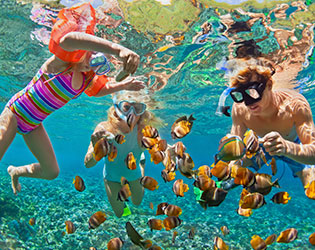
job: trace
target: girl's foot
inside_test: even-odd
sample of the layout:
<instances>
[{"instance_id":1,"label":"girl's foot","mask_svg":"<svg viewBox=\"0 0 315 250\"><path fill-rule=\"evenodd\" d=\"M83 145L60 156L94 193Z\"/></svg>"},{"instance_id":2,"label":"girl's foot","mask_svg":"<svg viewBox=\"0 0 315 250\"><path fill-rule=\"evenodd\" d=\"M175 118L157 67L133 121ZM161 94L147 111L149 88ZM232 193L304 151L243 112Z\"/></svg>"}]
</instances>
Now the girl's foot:
<instances>
[{"instance_id":1,"label":"girl's foot","mask_svg":"<svg viewBox=\"0 0 315 250\"><path fill-rule=\"evenodd\" d=\"M11 184L13 191L14 194L17 195L17 193L21 191L21 186L18 180L19 175L18 177L17 173L18 175L17 167L15 167L11 165L7 168L7 171L11 177Z\"/></svg>"}]
</instances>

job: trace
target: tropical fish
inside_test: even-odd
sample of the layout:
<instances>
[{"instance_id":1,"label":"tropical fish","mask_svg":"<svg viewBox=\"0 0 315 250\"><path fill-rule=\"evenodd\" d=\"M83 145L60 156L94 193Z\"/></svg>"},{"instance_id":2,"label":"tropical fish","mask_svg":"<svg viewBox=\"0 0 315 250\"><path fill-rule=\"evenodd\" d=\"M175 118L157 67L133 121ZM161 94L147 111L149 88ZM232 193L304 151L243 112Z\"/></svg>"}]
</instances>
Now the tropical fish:
<instances>
[{"instance_id":1,"label":"tropical fish","mask_svg":"<svg viewBox=\"0 0 315 250\"><path fill-rule=\"evenodd\" d=\"M125 136L121 134L117 134L114 139L115 139L115 141L119 144L123 144L125 141Z\"/></svg>"},{"instance_id":2,"label":"tropical fish","mask_svg":"<svg viewBox=\"0 0 315 250\"><path fill-rule=\"evenodd\" d=\"M240 208L246 209L250 208L253 209L257 209L261 207L265 204L266 204L265 200L263 195L259 193L250 193L252 194L248 194L243 198L240 206L242 207Z\"/></svg>"},{"instance_id":3,"label":"tropical fish","mask_svg":"<svg viewBox=\"0 0 315 250\"><path fill-rule=\"evenodd\" d=\"M180 141L174 144L174 150L175 154L181 157L183 157L184 151L185 153L186 148L182 142Z\"/></svg>"},{"instance_id":4,"label":"tropical fish","mask_svg":"<svg viewBox=\"0 0 315 250\"><path fill-rule=\"evenodd\" d=\"M165 169L164 168L161 172L161 175L163 179L165 182L169 182L175 179L176 173L174 172L169 172Z\"/></svg>"},{"instance_id":5,"label":"tropical fish","mask_svg":"<svg viewBox=\"0 0 315 250\"><path fill-rule=\"evenodd\" d=\"M159 215L164 214L162 215L166 214L164 212L166 208L169 204L166 202L162 202L164 203L160 203L157 207L156 215Z\"/></svg>"},{"instance_id":6,"label":"tropical fish","mask_svg":"<svg viewBox=\"0 0 315 250\"><path fill-rule=\"evenodd\" d=\"M29 225L34 226L36 222L36 220L33 216L31 219L30 217L29 224Z\"/></svg>"},{"instance_id":7,"label":"tropical fish","mask_svg":"<svg viewBox=\"0 0 315 250\"><path fill-rule=\"evenodd\" d=\"M163 165L165 166L165 170L168 172L175 172L176 168L176 164L173 160L172 158L171 160L171 154L169 150L167 150L166 153L165 157L163 161Z\"/></svg>"},{"instance_id":8,"label":"tropical fish","mask_svg":"<svg viewBox=\"0 0 315 250\"><path fill-rule=\"evenodd\" d=\"M68 221L65 221L66 228L66 232L69 234L70 234L74 233L76 229L75 225L71 221L67 220Z\"/></svg>"},{"instance_id":9,"label":"tropical fish","mask_svg":"<svg viewBox=\"0 0 315 250\"><path fill-rule=\"evenodd\" d=\"M288 229L287 229L281 232L277 239L277 242L280 243L289 243L293 241L297 238L298 232L295 228L290 228Z\"/></svg>"},{"instance_id":10,"label":"tropical fish","mask_svg":"<svg viewBox=\"0 0 315 250\"><path fill-rule=\"evenodd\" d=\"M222 238L216 236L214 239L214 250L228 250L229 248L226 244L222 239Z\"/></svg>"},{"instance_id":11,"label":"tropical fish","mask_svg":"<svg viewBox=\"0 0 315 250\"><path fill-rule=\"evenodd\" d=\"M243 141L246 147L246 154L247 158L252 158L258 151L260 149L258 136L256 134L253 130L247 130L244 135Z\"/></svg>"},{"instance_id":12,"label":"tropical fish","mask_svg":"<svg viewBox=\"0 0 315 250\"><path fill-rule=\"evenodd\" d=\"M315 180L311 182L304 187L306 189L305 192L306 196L311 199L315 200Z\"/></svg>"},{"instance_id":13,"label":"tropical fish","mask_svg":"<svg viewBox=\"0 0 315 250\"><path fill-rule=\"evenodd\" d=\"M203 191L204 191L212 187L216 187L216 182L209 177L205 175L201 175L196 177L194 182L193 185Z\"/></svg>"},{"instance_id":14,"label":"tropical fish","mask_svg":"<svg viewBox=\"0 0 315 250\"><path fill-rule=\"evenodd\" d=\"M271 234L273 235L268 236L265 240L266 245L270 245L273 244L276 240L277 239L277 235L275 234Z\"/></svg>"},{"instance_id":15,"label":"tropical fish","mask_svg":"<svg viewBox=\"0 0 315 250\"><path fill-rule=\"evenodd\" d=\"M219 143L218 152L215 156L215 163L216 163L221 160L227 162L235 160L240 159L245 155L246 149L245 145L241 138L238 136L229 135L222 138Z\"/></svg>"},{"instance_id":16,"label":"tropical fish","mask_svg":"<svg viewBox=\"0 0 315 250\"><path fill-rule=\"evenodd\" d=\"M157 164L163 161L166 155L165 152L161 151L155 151L157 152L153 152L149 155L151 155L151 162L154 162L154 164Z\"/></svg>"},{"instance_id":17,"label":"tropical fish","mask_svg":"<svg viewBox=\"0 0 315 250\"><path fill-rule=\"evenodd\" d=\"M143 176L140 180L140 184L145 188L149 190L153 191L157 189L158 189L159 186L157 181L153 178L148 176Z\"/></svg>"},{"instance_id":18,"label":"tropical fish","mask_svg":"<svg viewBox=\"0 0 315 250\"><path fill-rule=\"evenodd\" d=\"M101 225L107 218L106 219L106 214L104 212L100 211L99 211L95 213L90 217L88 224L89 222L89 229L94 229Z\"/></svg>"},{"instance_id":19,"label":"tropical fish","mask_svg":"<svg viewBox=\"0 0 315 250\"><path fill-rule=\"evenodd\" d=\"M95 143L94 148L94 157L96 161L99 161L108 154L110 149L110 145L107 139L108 138L103 137Z\"/></svg>"},{"instance_id":20,"label":"tropical fish","mask_svg":"<svg viewBox=\"0 0 315 250\"><path fill-rule=\"evenodd\" d=\"M145 126L142 130L142 133L144 137L155 138L157 138L159 135L158 130L155 128L149 125Z\"/></svg>"},{"instance_id":21,"label":"tropical fish","mask_svg":"<svg viewBox=\"0 0 315 250\"><path fill-rule=\"evenodd\" d=\"M206 165L203 165L199 167L198 170L198 176L204 175L205 176L212 177L211 171L210 167Z\"/></svg>"},{"instance_id":22,"label":"tropical fish","mask_svg":"<svg viewBox=\"0 0 315 250\"><path fill-rule=\"evenodd\" d=\"M78 176L75 176L75 179L73 179L73 183L75 187L76 190L80 192L84 191L86 187L85 186L84 182L82 178Z\"/></svg>"},{"instance_id":23,"label":"tropical fish","mask_svg":"<svg viewBox=\"0 0 315 250\"><path fill-rule=\"evenodd\" d=\"M134 130L133 129L137 122L136 118L137 116L135 114L131 113L127 116L127 122L126 120L128 127L129 125L130 130Z\"/></svg>"},{"instance_id":24,"label":"tropical fish","mask_svg":"<svg viewBox=\"0 0 315 250\"><path fill-rule=\"evenodd\" d=\"M182 175L188 178L193 178L196 174L199 171L194 171L193 169L195 165L191 157L188 153L184 153L183 157L181 158L177 156L176 159L177 164L178 168L178 169Z\"/></svg>"},{"instance_id":25,"label":"tropical fish","mask_svg":"<svg viewBox=\"0 0 315 250\"><path fill-rule=\"evenodd\" d=\"M315 245L315 233L312 233L309 237L309 241L311 245Z\"/></svg>"},{"instance_id":26,"label":"tropical fish","mask_svg":"<svg viewBox=\"0 0 315 250\"><path fill-rule=\"evenodd\" d=\"M272 158L271 162L270 163L271 168L272 172L273 177L275 174L276 176L277 170L277 166L275 158Z\"/></svg>"},{"instance_id":27,"label":"tropical fish","mask_svg":"<svg viewBox=\"0 0 315 250\"><path fill-rule=\"evenodd\" d=\"M234 179L234 183L238 185L242 185L246 187L248 187L252 186L255 182L255 175L250 169L242 167L236 166L238 165L233 165L232 168L231 173L231 177L235 178Z\"/></svg>"},{"instance_id":28,"label":"tropical fish","mask_svg":"<svg viewBox=\"0 0 315 250\"><path fill-rule=\"evenodd\" d=\"M126 228L127 234L130 239L134 244L139 246L143 249L144 248L146 249L152 246L152 241L150 240L145 240L136 230L129 221L126 224Z\"/></svg>"},{"instance_id":29,"label":"tropical fish","mask_svg":"<svg viewBox=\"0 0 315 250\"><path fill-rule=\"evenodd\" d=\"M136 160L132 152L128 153L128 154L125 160L125 163L128 169L133 170L135 170L137 166L136 164Z\"/></svg>"},{"instance_id":30,"label":"tropical fish","mask_svg":"<svg viewBox=\"0 0 315 250\"><path fill-rule=\"evenodd\" d=\"M98 250L94 247L90 247L89 250Z\"/></svg>"},{"instance_id":31,"label":"tropical fish","mask_svg":"<svg viewBox=\"0 0 315 250\"><path fill-rule=\"evenodd\" d=\"M272 180L272 176L268 174L262 173L255 173L255 183L247 188L251 193L257 192L263 194L261 195L265 195L269 194L272 189L272 187L275 187L280 188L280 186L277 178L273 183Z\"/></svg>"},{"instance_id":32,"label":"tropical fish","mask_svg":"<svg viewBox=\"0 0 315 250\"><path fill-rule=\"evenodd\" d=\"M175 216L170 216L168 217L163 220L163 224L166 231L168 231L180 225L182 221L181 219Z\"/></svg>"},{"instance_id":33,"label":"tropical fish","mask_svg":"<svg viewBox=\"0 0 315 250\"><path fill-rule=\"evenodd\" d=\"M225 236L230 233L229 228L228 230L227 226L221 226L220 229L223 235L224 236Z\"/></svg>"},{"instance_id":34,"label":"tropical fish","mask_svg":"<svg viewBox=\"0 0 315 250\"><path fill-rule=\"evenodd\" d=\"M121 185L124 186L125 184L129 184L129 183L126 178L122 176L120 180Z\"/></svg>"},{"instance_id":35,"label":"tropical fish","mask_svg":"<svg viewBox=\"0 0 315 250\"><path fill-rule=\"evenodd\" d=\"M224 200L228 192L227 191L220 188L212 187L203 192L200 198L199 203L206 211L208 205L210 207L213 206L219 206Z\"/></svg>"},{"instance_id":36,"label":"tropical fish","mask_svg":"<svg viewBox=\"0 0 315 250\"><path fill-rule=\"evenodd\" d=\"M192 227L189 232L188 237L190 239L194 239L194 238L196 231L194 227Z\"/></svg>"},{"instance_id":37,"label":"tropical fish","mask_svg":"<svg viewBox=\"0 0 315 250\"><path fill-rule=\"evenodd\" d=\"M176 231L173 232L172 240L172 244L175 244L175 240L177 235L178 235L178 232Z\"/></svg>"},{"instance_id":38,"label":"tropical fish","mask_svg":"<svg viewBox=\"0 0 315 250\"><path fill-rule=\"evenodd\" d=\"M271 199L274 203L279 204L287 204L288 202L291 198L287 192L279 192L275 194Z\"/></svg>"},{"instance_id":39,"label":"tropical fish","mask_svg":"<svg viewBox=\"0 0 315 250\"><path fill-rule=\"evenodd\" d=\"M217 177L219 181L223 180L227 180L229 177L230 179L231 169L228 162L220 161L218 161L211 170L211 174L216 177Z\"/></svg>"},{"instance_id":40,"label":"tropical fish","mask_svg":"<svg viewBox=\"0 0 315 250\"><path fill-rule=\"evenodd\" d=\"M163 221L159 219L150 219L147 223L151 230L151 231L156 230L162 230L164 226L163 225Z\"/></svg>"},{"instance_id":41,"label":"tropical fish","mask_svg":"<svg viewBox=\"0 0 315 250\"><path fill-rule=\"evenodd\" d=\"M123 202L126 201L128 201L128 199L131 195L130 187L129 184L124 184L126 185L123 185L118 193L118 197L117 200L119 200Z\"/></svg>"},{"instance_id":42,"label":"tropical fish","mask_svg":"<svg viewBox=\"0 0 315 250\"><path fill-rule=\"evenodd\" d=\"M177 119L173 124L171 128L171 135L173 139L177 139L182 138L188 134L189 133L190 133L193 123L193 122L195 119L191 114L188 119L187 116L183 116Z\"/></svg>"},{"instance_id":43,"label":"tropical fish","mask_svg":"<svg viewBox=\"0 0 315 250\"><path fill-rule=\"evenodd\" d=\"M251 240L250 243L254 250L263 250L267 249L267 245L263 239L259 236L258 235L254 235Z\"/></svg>"},{"instance_id":44,"label":"tropical fish","mask_svg":"<svg viewBox=\"0 0 315 250\"><path fill-rule=\"evenodd\" d=\"M114 161L114 160L117 156L118 151L117 150L116 146L112 143L110 147L110 153L108 155L108 160L110 161Z\"/></svg>"},{"instance_id":45,"label":"tropical fish","mask_svg":"<svg viewBox=\"0 0 315 250\"><path fill-rule=\"evenodd\" d=\"M184 197L184 193L188 191L189 189L188 185L184 183L182 179L179 179L175 181L173 185L173 191L177 197L180 196L180 197Z\"/></svg>"},{"instance_id":46,"label":"tropical fish","mask_svg":"<svg viewBox=\"0 0 315 250\"><path fill-rule=\"evenodd\" d=\"M116 237L118 238L114 238L110 240L107 244L107 250L118 250L122 249L123 245L124 245L124 241L120 238Z\"/></svg>"},{"instance_id":47,"label":"tropical fish","mask_svg":"<svg viewBox=\"0 0 315 250\"><path fill-rule=\"evenodd\" d=\"M157 142L158 144L159 139L157 138L152 138L143 136L141 140L141 142L142 146L148 149L151 149Z\"/></svg>"},{"instance_id":48,"label":"tropical fish","mask_svg":"<svg viewBox=\"0 0 315 250\"><path fill-rule=\"evenodd\" d=\"M182 214L182 210L179 206L175 205L173 205L169 204L169 206L168 204L164 210L164 214L168 216L177 216L177 217Z\"/></svg>"}]
</instances>

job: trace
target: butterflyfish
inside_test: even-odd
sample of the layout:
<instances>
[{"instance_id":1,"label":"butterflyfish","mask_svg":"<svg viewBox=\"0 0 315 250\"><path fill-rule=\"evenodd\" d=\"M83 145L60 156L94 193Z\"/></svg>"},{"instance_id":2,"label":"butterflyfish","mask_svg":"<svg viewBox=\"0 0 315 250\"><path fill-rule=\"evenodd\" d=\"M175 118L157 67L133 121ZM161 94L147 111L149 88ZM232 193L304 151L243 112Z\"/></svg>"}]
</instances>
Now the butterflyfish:
<instances>
[{"instance_id":1,"label":"butterflyfish","mask_svg":"<svg viewBox=\"0 0 315 250\"><path fill-rule=\"evenodd\" d=\"M75 225L71 221L67 220L68 221L65 221L66 228L66 232L69 234L70 234L74 233L76 229Z\"/></svg>"},{"instance_id":2,"label":"butterflyfish","mask_svg":"<svg viewBox=\"0 0 315 250\"><path fill-rule=\"evenodd\" d=\"M103 137L95 143L94 148L94 157L96 161L99 161L108 154L110 149L110 145L107 139L108 138Z\"/></svg>"},{"instance_id":3,"label":"butterflyfish","mask_svg":"<svg viewBox=\"0 0 315 250\"><path fill-rule=\"evenodd\" d=\"M289 243L293 241L297 238L298 232L295 228L290 228L288 229L287 229L281 232L277 239L277 242L280 243Z\"/></svg>"},{"instance_id":4,"label":"butterflyfish","mask_svg":"<svg viewBox=\"0 0 315 250\"><path fill-rule=\"evenodd\" d=\"M277 239L277 235L275 234L271 234L273 235L268 236L265 240L266 245L270 245L273 244L276 240Z\"/></svg>"},{"instance_id":5,"label":"butterflyfish","mask_svg":"<svg viewBox=\"0 0 315 250\"><path fill-rule=\"evenodd\" d=\"M246 209L250 208L251 209L257 209L261 207L265 204L266 204L265 200L263 195L259 193L249 193L251 194L248 194L241 200L240 204L241 208Z\"/></svg>"},{"instance_id":6,"label":"butterflyfish","mask_svg":"<svg viewBox=\"0 0 315 250\"><path fill-rule=\"evenodd\" d=\"M123 144L125 141L125 136L121 134L117 134L114 139L115 139L115 141L119 144Z\"/></svg>"},{"instance_id":7,"label":"butterflyfish","mask_svg":"<svg viewBox=\"0 0 315 250\"><path fill-rule=\"evenodd\" d=\"M305 192L306 196L311 199L315 200L315 180L311 182L304 187L306 189Z\"/></svg>"},{"instance_id":8,"label":"butterflyfish","mask_svg":"<svg viewBox=\"0 0 315 250\"><path fill-rule=\"evenodd\" d=\"M207 207L218 206L223 202L228 192L227 191L220 188L215 187L211 187L203 192L200 198L199 203L206 211Z\"/></svg>"},{"instance_id":9,"label":"butterflyfish","mask_svg":"<svg viewBox=\"0 0 315 250\"><path fill-rule=\"evenodd\" d=\"M163 221L163 224L166 231L168 231L180 225L181 225L182 220L179 218L175 216L168 216L170 217L166 217Z\"/></svg>"},{"instance_id":10,"label":"butterflyfish","mask_svg":"<svg viewBox=\"0 0 315 250\"><path fill-rule=\"evenodd\" d=\"M171 128L171 135L173 139L177 139L185 137L190 132L192 128L193 122L195 119L191 114L187 119L187 116L183 116L177 119L173 124Z\"/></svg>"},{"instance_id":11,"label":"butterflyfish","mask_svg":"<svg viewBox=\"0 0 315 250\"><path fill-rule=\"evenodd\" d=\"M176 158L177 165L178 169L182 175L188 178L192 178L197 174L198 170L193 170L193 169L195 165L191 157L188 153L184 153L183 157L182 158L178 156Z\"/></svg>"},{"instance_id":12,"label":"butterflyfish","mask_svg":"<svg viewBox=\"0 0 315 250\"><path fill-rule=\"evenodd\" d=\"M168 216L177 216L177 217L182 214L182 210L179 206L170 204L169 205L168 204L164 210L164 214Z\"/></svg>"},{"instance_id":13,"label":"butterflyfish","mask_svg":"<svg viewBox=\"0 0 315 250\"><path fill-rule=\"evenodd\" d=\"M233 165L232 168L231 173L231 177L235 178L234 179L234 183L238 185L242 185L246 187L248 187L252 186L255 182L255 175L250 169L242 167L238 167L237 165ZM235 169L237 170L234 170Z\"/></svg>"},{"instance_id":14,"label":"butterflyfish","mask_svg":"<svg viewBox=\"0 0 315 250\"><path fill-rule=\"evenodd\" d=\"M152 138L143 136L141 140L141 142L142 146L148 149L150 149L159 141L158 138Z\"/></svg>"},{"instance_id":15,"label":"butterflyfish","mask_svg":"<svg viewBox=\"0 0 315 250\"><path fill-rule=\"evenodd\" d=\"M89 229L94 229L100 226L107 218L106 219L106 214L104 213L105 212L99 211L95 213L89 218Z\"/></svg>"},{"instance_id":16,"label":"butterflyfish","mask_svg":"<svg viewBox=\"0 0 315 250\"><path fill-rule=\"evenodd\" d=\"M190 232L189 230L188 238L190 239L194 239L194 238L196 231L195 227L191 227Z\"/></svg>"},{"instance_id":17,"label":"butterflyfish","mask_svg":"<svg viewBox=\"0 0 315 250\"><path fill-rule=\"evenodd\" d=\"M154 164L158 164L164 160L166 154L164 153L166 152L161 151L157 151L155 152L154 152L150 154L151 156L151 162L154 162Z\"/></svg>"},{"instance_id":18,"label":"butterflyfish","mask_svg":"<svg viewBox=\"0 0 315 250\"><path fill-rule=\"evenodd\" d=\"M177 197L180 196L180 197L184 197L184 193L188 191L189 189L188 185L184 183L182 179L179 179L175 181L173 185L173 191Z\"/></svg>"},{"instance_id":19,"label":"butterflyfish","mask_svg":"<svg viewBox=\"0 0 315 250\"><path fill-rule=\"evenodd\" d=\"M149 219L149 221L147 223L151 230L151 231L156 230L162 230L164 228L163 221L159 219Z\"/></svg>"},{"instance_id":20,"label":"butterflyfish","mask_svg":"<svg viewBox=\"0 0 315 250\"><path fill-rule=\"evenodd\" d=\"M218 161L211 170L211 174L216 177L217 177L219 181L224 180L228 180L226 179L230 178L231 171L231 167L230 167L228 162L220 161Z\"/></svg>"},{"instance_id":21,"label":"butterflyfish","mask_svg":"<svg viewBox=\"0 0 315 250\"><path fill-rule=\"evenodd\" d=\"M220 237L216 236L214 239L214 249L217 250L228 250L229 248L227 244L226 246L226 244Z\"/></svg>"},{"instance_id":22,"label":"butterflyfish","mask_svg":"<svg viewBox=\"0 0 315 250\"><path fill-rule=\"evenodd\" d=\"M128 154L125 160L125 163L128 169L133 170L135 170L137 166L136 164L136 160L132 152L128 153Z\"/></svg>"},{"instance_id":23,"label":"butterflyfish","mask_svg":"<svg viewBox=\"0 0 315 250\"><path fill-rule=\"evenodd\" d=\"M149 190L153 191L157 189L158 189L159 186L157 181L153 178L148 176L142 176L140 180L140 184L145 188Z\"/></svg>"},{"instance_id":24,"label":"butterflyfish","mask_svg":"<svg viewBox=\"0 0 315 250\"><path fill-rule=\"evenodd\" d=\"M180 141L174 144L174 150L175 154L181 157L183 157L184 151L185 153L186 148L182 142Z\"/></svg>"},{"instance_id":25,"label":"butterflyfish","mask_svg":"<svg viewBox=\"0 0 315 250\"><path fill-rule=\"evenodd\" d=\"M131 195L130 187L129 184L126 184L122 186L118 193L118 197L117 200L119 200L123 202L126 201L128 201L128 199Z\"/></svg>"},{"instance_id":26,"label":"butterflyfish","mask_svg":"<svg viewBox=\"0 0 315 250\"><path fill-rule=\"evenodd\" d=\"M228 230L227 226L221 226L220 229L223 235L224 236L225 236L230 233L229 228Z\"/></svg>"},{"instance_id":27,"label":"butterflyfish","mask_svg":"<svg viewBox=\"0 0 315 250\"><path fill-rule=\"evenodd\" d=\"M124 244L124 241L120 238L117 237L112 239L107 243L107 250L121 250Z\"/></svg>"},{"instance_id":28,"label":"butterflyfish","mask_svg":"<svg viewBox=\"0 0 315 250\"><path fill-rule=\"evenodd\" d=\"M33 217L29 219L29 225L34 226L36 222L36 219Z\"/></svg>"},{"instance_id":29,"label":"butterflyfish","mask_svg":"<svg viewBox=\"0 0 315 250\"><path fill-rule=\"evenodd\" d=\"M269 194L272 189L272 187L275 187L280 188L280 186L277 178L273 183L272 180L272 176L268 174L262 173L255 173L255 183L247 188L251 193L257 192L263 194L261 195L265 195Z\"/></svg>"},{"instance_id":30,"label":"butterflyfish","mask_svg":"<svg viewBox=\"0 0 315 250\"><path fill-rule=\"evenodd\" d=\"M313 233L309 236L309 241L311 245L315 245L315 232Z\"/></svg>"},{"instance_id":31,"label":"butterflyfish","mask_svg":"<svg viewBox=\"0 0 315 250\"><path fill-rule=\"evenodd\" d=\"M203 191L204 191L212 187L216 187L216 182L209 177L209 176L204 175L200 175L196 177L194 182L193 185Z\"/></svg>"},{"instance_id":32,"label":"butterflyfish","mask_svg":"<svg viewBox=\"0 0 315 250\"><path fill-rule=\"evenodd\" d=\"M73 179L73 183L76 190L80 192L84 191L86 187L85 186L83 179L79 176L75 176L75 179Z\"/></svg>"},{"instance_id":33,"label":"butterflyfish","mask_svg":"<svg viewBox=\"0 0 315 250\"><path fill-rule=\"evenodd\" d=\"M198 176L204 175L205 176L212 177L211 171L210 167L206 165L203 165L199 167L198 170Z\"/></svg>"},{"instance_id":34,"label":"butterflyfish","mask_svg":"<svg viewBox=\"0 0 315 250\"><path fill-rule=\"evenodd\" d=\"M118 150L117 152L117 147L113 144L111 144L110 148L110 152L107 157L108 157L108 160L112 162L117 156Z\"/></svg>"},{"instance_id":35,"label":"butterflyfish","mask_svg":"<svg viewBox=\"0 0 315 250\"><path fill-rule=\"evenodd\" d=\"M267 249L267 245L263 239L259 236L258 235L254 235L251 240L250 243L254 250L263 250Z\"/></svg>"},{"instance_id":36,"label":"butterflyfish","mask_svg":"<svg viewBox=\"0 0 315 250\"><path fill-rule=\"evenodd\" d=\"M274 203L279 204L287 204L290 199L291 201L291 197L288 196L290 195L286 192L279 192L275 194L271 199Z\"/></svg>"},{"instance_id":37,"label":"butterflyfish","mask_svg":"<svg viewBox=\"0 0 315 250\"><path fill-rule=\"evenodd\" d=\"M163 179L165 182L169 182L175 179L176 173L174 172L169 172L165 169L164 168L161 172L161 175Z\"/></svg>"},{"instance_id":38,"label":"butterflyfish","mask_svg":"<svg viewBox=\"0 0 315 250\"><path fill-rule=\"evenodd\" d=\"M166 202L162 202L164 203L160 203L157 207L156 215L159 215L164 214L162 215L166 214L164 212L166 208L169 204Z\"/></svg>"},{"instance_id":39,"label":"butterflyfish","mask_svg":"<svg viewBox=\"0 0 315 250\"><path fill-rule=\"evenodd\" d=\"M155 138L157 138L159 135L158 130L155 128L149 125L145 126L142 130L142 133L144 137Z\"/></svg>"},{"instance_id":40,"label":"butterflyfish","mask_svg":"<svg viewBox=\"0 0 315 250\"><path fill-rule=\"evenodd\" d=\"M177 235L178 235L178 232L176 231L173 232L172 240L172 244L175 244L175 240Z\"/></svg>"}]
</instances>

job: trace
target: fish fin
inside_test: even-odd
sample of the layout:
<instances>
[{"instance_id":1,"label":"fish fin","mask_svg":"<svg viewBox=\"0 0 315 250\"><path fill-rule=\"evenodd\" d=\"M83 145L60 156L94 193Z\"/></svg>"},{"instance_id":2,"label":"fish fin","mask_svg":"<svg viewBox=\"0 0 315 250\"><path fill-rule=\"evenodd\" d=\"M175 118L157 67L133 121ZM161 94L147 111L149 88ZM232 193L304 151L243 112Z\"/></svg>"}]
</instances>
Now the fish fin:
<instances>
[{"instance_id":1,"label":"fish fin","mask_svg":"<svg viewBox=\"0 0 315 250\"><path fill-rule=\"evenodd\" d=\"M173 123L177 123L181 121L187 121L187 116L183 116L179 118Z\"/></svg>"},{"instance_id":2,"label":"fish fin","mask_svg":"<svg viewBox=\"0 0 315 250\"><path fill-rule=\"evenodd\" d=\"M192 121L196 120L193 116L193 114L191 114L188 119L189 122L194 122Z\"/></svg>"},{"instance_id":3,"label":"fish fin","mask_svg":"<svg viewBox=\"0 0 315 250\"><path fill-rule=\"evenodd\" d=\"M72 184L75 184L75 180L74 178Z\"/></svg>"},{"instance_id":4,"label":"fish fin","mask_svg":"<svg viewBox=\"0 0 315 250\"><path fill-rule=\"evenodd\" d=\"M272 186L279 188L280 188L280 186L278 182L278 179L276 179L272 184Z\"/></svg>"},{"instance_id":5,"label":"fish fin","mask_svg":"<svg viewBox=\"0 0 315 250\"><path fill-rule=\"evenodd\" d=\"M158 184L156 187L156 191L159 187L159 186Z\"/></svg>"}]
</instances>

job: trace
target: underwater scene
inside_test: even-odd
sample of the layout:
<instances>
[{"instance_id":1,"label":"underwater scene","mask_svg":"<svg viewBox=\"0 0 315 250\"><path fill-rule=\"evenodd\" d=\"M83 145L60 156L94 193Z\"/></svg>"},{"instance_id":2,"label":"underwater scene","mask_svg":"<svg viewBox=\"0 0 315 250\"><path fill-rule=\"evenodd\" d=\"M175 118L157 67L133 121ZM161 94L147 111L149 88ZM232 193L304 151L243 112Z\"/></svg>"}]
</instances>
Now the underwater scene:
<instances>
[{"instance_id":1,"label":"underwater scene","mask_svg":"<svg viewBox=\"0 0 315 250\"><path fill-rule=\"evenodd\" d=\"M239 250L256 249L315 249L315 177L308 182L293 175L302 169L301 164L292 169L287 161L266 152L264 137L257 136L274 122L279 131L287 125L273 120L260 123L260 131L246 130L239 136L230 135L235 118L233 102L264 102L263 91L271 92L267 79L262 85L259 79L249 80L253 87L246 89L230 87L231 75L235 69L234 59L263 58L273 63L264 74L272 77L274 91L285 89L302 94L295 98L306 104L299 111L307 112L311 128L298 132L303 142L314 135L315 89L315 54L314 45L315 1L261 0L93 0L89 1L59 0L0 0L0 107L2 111L0 125L0 250L23 250L60 249L64 250L173 249L225 249ZM17 126L20 133L25 122L9 99L29 84L47 59L52 56L49 46L53 28L60 18L60 11L88 2L95 11L95 35L129 49L140 56L133 80L118 80L117 75L127 70L121 56L105 53L104 62L107 77L117 81L108 87L126 81L137 82L141 88L135 101L123 94L92 97L86 92L49 116L43 123L51 142L48 148L45 133L39 133L35 145L31 134L15 135ZM27 165L36 162L53 147L58 164L52 156L45 159L48 166L60 166L52 175L35 175L37 165ZM110 120L124 120L128 130L140 133L114 133L110 129L100 136L95 129L109 124L102 122ZM116 182L106 174L106 166L119 169ZM13 178L17 166L24 166L25 171L18 180ZM255 162L255 167L242 167L246 159ZM140 169L145 171L140 179L127 178L137 172L140 176ZM259 112L260 107L251 103L252 112ZM311 169L311 163L305 163L306 168ZM127 156L122 156L123 148Z\"/></svg>"}]
</instances>

